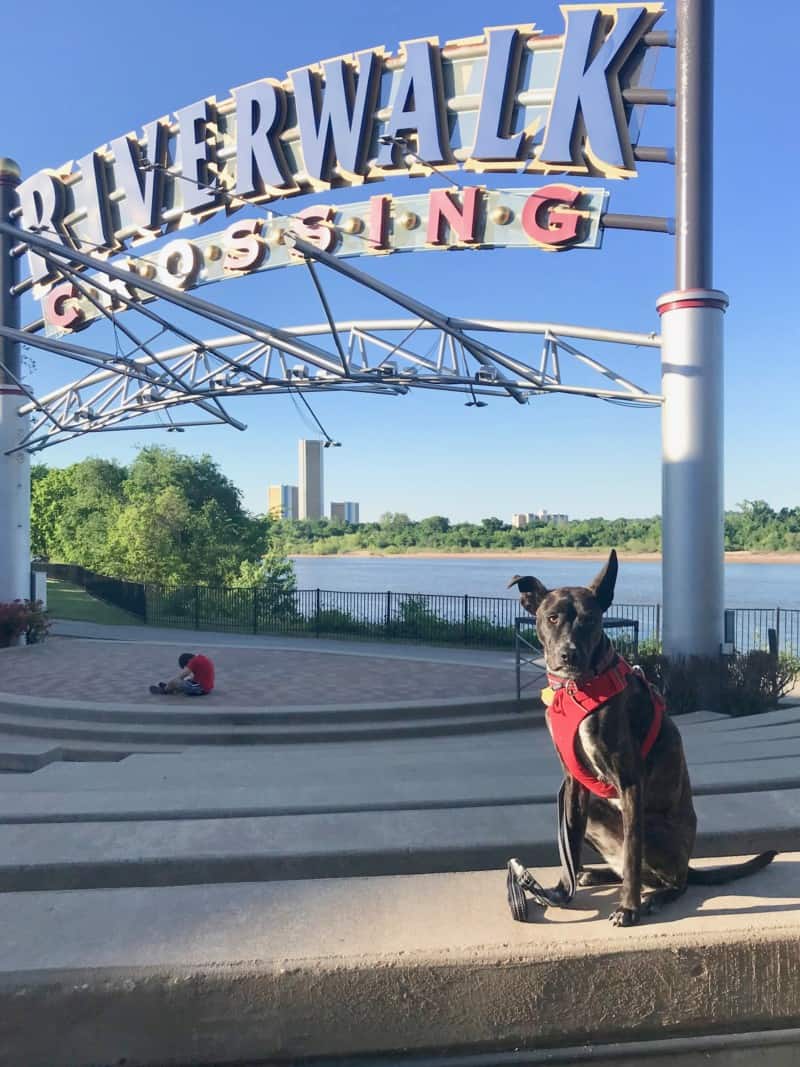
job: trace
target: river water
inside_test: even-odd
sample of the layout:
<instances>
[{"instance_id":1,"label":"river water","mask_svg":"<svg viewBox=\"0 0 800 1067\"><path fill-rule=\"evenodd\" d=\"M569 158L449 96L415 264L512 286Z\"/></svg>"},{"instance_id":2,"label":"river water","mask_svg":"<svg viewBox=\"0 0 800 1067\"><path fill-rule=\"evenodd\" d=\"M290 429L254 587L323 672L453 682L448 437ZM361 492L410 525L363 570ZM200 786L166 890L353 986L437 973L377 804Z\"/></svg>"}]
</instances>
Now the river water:
<instances>
[{"instance_id":1,"label":"river water","mask_svg":"<svg viewBox=\"0 0 800 1067\"><path fill-rule=\"evenodd\" d=\"M317 588L349 592L395 592L505 597L515 595L505 587L513 574L533 574L549 587L587 584L603 564L592 560L533 560L517 557L506 559L417 559L402 557L303 557L294 560L299 589ZM725 606L730 607L767 607L800 608L800 564L776 563L727 563L725 569ZM618 604L655 604L661 601L661 562L623 562L620 567L615 598Z\"/></svg>"}]
</instances>

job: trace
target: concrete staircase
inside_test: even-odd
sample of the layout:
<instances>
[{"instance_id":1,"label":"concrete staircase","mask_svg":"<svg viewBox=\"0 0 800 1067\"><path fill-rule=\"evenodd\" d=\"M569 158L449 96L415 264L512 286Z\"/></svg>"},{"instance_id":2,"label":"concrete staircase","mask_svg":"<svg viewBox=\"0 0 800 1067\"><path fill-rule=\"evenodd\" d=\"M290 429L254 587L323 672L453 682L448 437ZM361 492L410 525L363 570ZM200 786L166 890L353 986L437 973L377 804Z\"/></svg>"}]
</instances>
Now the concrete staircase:
<instances>
[{"instance_id":1,"label":"concrete staircase","mask_svg":"<svg viewBox=\"0 0 800 1067\"><path fill-rule=\"evenodd\" d=\"M334 709L205 712L181 707L165 721L166 709L61 707L26 702L2 709L3 729L20 721L21 732L0 737L7 760L63 750L89 755L87 762L52 760L33 772L0 776L0 1066L74 1067L125 1062L129 1067L283 1061L318 1056L384 1055L404 1051L548 1050L548 1063L571 1063L555 1050L623 1042L622 1059L595 1062L631 1062L632 1042L694 1041L714 1030L757 1031L800 1026L800 987L796 980L800 934L800 708L735 720L703 713L680 721L695 789L700 826L697 856L728 857L772 847L788 850L771 868L732 887L691 891L673 910L635 930L613 930L607 922L614 891L584 891L571 909L536 915L528 926L512 923L505 901L504 863L511 854L540 870L557 862L553 800L561 775L539 712L461 706L363 709L339 716ZM775 1055L796 1050L791 1033ZM543 883L555 881L555 871L540 871Z\"/></svg>"}]
</instances>

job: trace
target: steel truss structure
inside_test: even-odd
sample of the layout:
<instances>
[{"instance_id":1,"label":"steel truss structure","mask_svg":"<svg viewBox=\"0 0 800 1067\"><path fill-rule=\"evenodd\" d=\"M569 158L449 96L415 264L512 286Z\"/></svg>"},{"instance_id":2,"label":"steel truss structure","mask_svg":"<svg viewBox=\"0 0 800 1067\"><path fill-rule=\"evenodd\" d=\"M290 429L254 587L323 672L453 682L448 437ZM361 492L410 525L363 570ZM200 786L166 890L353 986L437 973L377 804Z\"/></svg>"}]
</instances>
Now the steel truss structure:
<instances>
[{"instance_id":1,"label":"steel truss structure","mask_svg":"<svg viewBox=\"0 0 800 1067\"><path fill-rule=\"evenodd\" d=\"M135 272L0 222L0 231L12 231L22 248L32 247L100 309L128 341L128 350L110 353L36 332L0 326L0 336L92 367L89 373L41 398L29 393L18 414L33 417L16 450L35 452L86 433L155 428L179 431L191 426L224 424L245 429L221 404L225 398L286 393L359 392L404 395L414 388L464 393L479 407L478 395L513 397L519 404L548 393L567 393L638 405L660 405L661 399L577 346L586 341L659 349L660 336L541 322L454 319L288 233L287 239L309 267L326 319L320 324L281 329L148 279ZM315 264L328 268L384 296L413 317L335 322ZM125 285L215 325L238 330L205 340L126 294ZM125 284L113 289L114 298L150 321L149 340L142 340L110 308L112 291L101 277ZM508 338L517 335L531 336L530 354L523 357L507 353ZM184 343L157 351L152 343L171 332ZM576 370L592 372L590 384L577 380ZM168 422L151 421L164 415Z\"/></svg>"}]
</instances>

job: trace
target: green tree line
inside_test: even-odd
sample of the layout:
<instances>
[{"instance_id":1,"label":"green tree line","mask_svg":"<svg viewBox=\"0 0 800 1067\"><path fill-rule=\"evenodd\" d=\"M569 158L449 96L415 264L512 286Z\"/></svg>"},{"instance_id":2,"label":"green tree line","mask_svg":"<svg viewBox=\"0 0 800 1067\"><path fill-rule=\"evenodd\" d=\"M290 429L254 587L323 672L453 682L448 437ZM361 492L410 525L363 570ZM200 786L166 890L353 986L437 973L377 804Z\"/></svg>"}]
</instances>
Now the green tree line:
<instances>
[{"instance_id":1,"label":"green tree line","mask_svg":"<svg viewBox=\"0 0 800 1067\"><path fill-rule=\"evenodd\" d=\"M453 523L445 516L431 516L414 522L404 513L385 513L378 522L350 525L340 521L277 521L248 513L242 506L241 493L210 456L192 457L159 447L146 447L127 465L94 457L65 468L32 467L32 545L34 554L55 561L79 564L97 572L129 580L168 585L212 584L248 586L271 583L283 589L293 587L294 573L287 556L293 553L329 555L358 551L392 554L420 550L445 551L608 548L644 552L660 550L660 518L577 519L560 525L538 522L517 530L493 516L476 523ZM800 551L800 507L774 510L764 501L747 501L725 516L725 541L727 550Z\"/></svg>"},{"instance_id":2,"label":"green tree line","mask_svg":"<svg viewBox=\"0 0 800 1067\"><path fill-rule=\"evenodd\" d=\"M445 516L433 516L414 522L404 513L385 513L377 523L363 523L357 526L329 520L282 522L289 552L327 555L358 551L371 551L389 554L423 550L467 552L471 550L586 549L615 547L626 552L658 552L661 548L661 517L608 519L600 518L578 519L561 524L536 522L518 530L496 517L485 518L479 523L452 523ZM725 546L728 551L744 550L769 552L800 551L800 507L774 510L763 501L746 501L725 516Z\"/></svg>"}]
</instances>

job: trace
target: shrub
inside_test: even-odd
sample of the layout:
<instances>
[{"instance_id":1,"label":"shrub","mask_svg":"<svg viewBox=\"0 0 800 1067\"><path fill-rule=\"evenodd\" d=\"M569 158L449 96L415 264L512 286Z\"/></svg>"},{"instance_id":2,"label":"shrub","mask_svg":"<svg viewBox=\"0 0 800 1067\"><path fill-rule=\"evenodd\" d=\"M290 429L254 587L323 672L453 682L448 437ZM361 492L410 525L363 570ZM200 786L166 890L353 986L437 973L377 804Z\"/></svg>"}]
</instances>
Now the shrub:
<instances>
[{"instance_id":1,"label":"shrub","mask_svg":"<svg viewBox=\"0 0 800 1067\"><path fill-rule=\"evenodd\" d=\"M0 647L7 647L21 636L25 637L28 644L38 643L44 640L52 626L41 601L35 601L18 599L9 603L0 603Z\"/></svg>"},{"instance_id":2,"label":"shrub","mask_svg":"<svg viewBox=\"0 0 800 1067\"><path fill-rule=\"evenodd\" d=\"M775 657L766 651L755 650L728 658L692 657L667 657L658 652L643 651L637 658L649 680L664 693L670 714L675 716L703 709L707 709L735 716L764 712L777 707L779 699L791 689L800 676L800 659L786 654Z\"/></svg>"}]
</instances>

